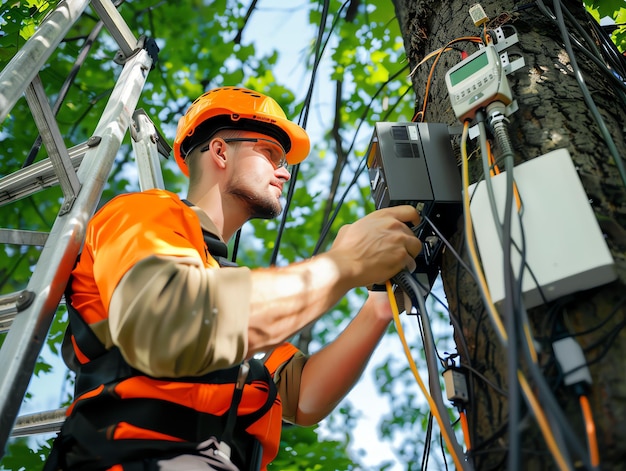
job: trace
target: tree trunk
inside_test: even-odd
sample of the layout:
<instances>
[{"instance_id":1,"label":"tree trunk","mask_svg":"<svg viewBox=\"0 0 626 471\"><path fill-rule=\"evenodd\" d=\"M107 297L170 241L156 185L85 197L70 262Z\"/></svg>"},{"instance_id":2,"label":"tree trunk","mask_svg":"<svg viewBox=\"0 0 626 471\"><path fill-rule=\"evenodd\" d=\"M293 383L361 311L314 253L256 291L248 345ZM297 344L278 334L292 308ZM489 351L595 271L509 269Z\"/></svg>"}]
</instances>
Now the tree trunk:
<instances>
[{"instance_id":1,"label":"tree trunk","mask_svg":"<svg viewBox=\"0 0 626 471\"><path fill-rule=\"evenodd\" d=\"M584 100L557 24L541 12L536 3L504 1L486 0L481 3L488 16L514 26L520 38L519 49L525 60L525 67L507 76L520 109L510 116L510 131L517 164L559 148L568 149L616 263L619 280L609 284L574 294L529 310L528 314L540 355L539 362L543 373L586 455L587 440L580 406L575 394L563 387L552 349L557 324L564 326L583 348L593 381L588 397L596 424L602 469L624 469L626 465L626 371L622 363L626 355L626 237L626 189L597 124ZM504 392L508 391L506 354L487 315L475 283L450 252L445 251L442 263L442 275L451 315L457 317L460 330L454 332L463 366L467 366L470 400L467 411L471 440L470 459L476 469L506 469L509 449L508 420L510 409ZM475 27L468 13L471 2L456 0L393 0L404 39L406 53L412 69L429 53L462 36L482 36L482 27ZM585 81L620 154L626 155L623 126L626 121L624 94L616 92L615 84L576 48L575 55ZM469 42L455 44L458 49L443 54L435 70L423 122L458 124L451 107L444 79L445 72L461 60L459 49L471 54L478 46ZM520 469L558 469L534 417L522 400L519 424L521 430ZM412 77L416 98L416 110L421 108L432 59L417 69ZM563 2L585 31L590 32L589 18L580 2ZM480 158L470 159L470 181L482 178ZM450 239L452 244L464 253L463 223L460 219L458 232ZM567 29L578 39L582 36L566 18ZM580 465L578 450L569 451L574 465Z\"/></svg>"}]
</instances>

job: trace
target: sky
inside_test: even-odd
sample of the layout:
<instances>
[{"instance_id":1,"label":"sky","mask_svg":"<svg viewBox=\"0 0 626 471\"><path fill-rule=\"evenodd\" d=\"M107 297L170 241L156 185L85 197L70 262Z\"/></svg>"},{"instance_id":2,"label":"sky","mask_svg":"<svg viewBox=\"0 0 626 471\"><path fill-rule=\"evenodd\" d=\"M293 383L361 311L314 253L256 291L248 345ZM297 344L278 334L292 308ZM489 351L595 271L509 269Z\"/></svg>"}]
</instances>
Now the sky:
<instances>
[{"instance_id":1,"label":"sky","mask_svg":"<svg viewBox=\"0 0 626 471\"><path fill-rule=\"evenodd\" d=\"M279 82L298 92L298 99L303 98L308 88L310 76L300 63L317 34L316 29L308 23L308 1L291 2L287 9L283 0L261 0L257 5L243 36L244 41L253 42L260 53L277 49L281 56L274 72ZM371 366L379 364L391 353L396 361L408 363L397 335L386 335L373 355L369 367L345 400L358 410L359 416L353 432L352 452L364 453L363 461L373 466L384 461L390 461L394 465L388 471L398 471L406 469L406 465L400 461L393 450L393 445L382 441L378 434L378 425L382 416L389 412L389 405L385 399L380 397L373 379L374 375ZM330 124L323 119L332 116L332 103L324 98L333 96L334 90L331 86L328 61L322 61L313 96L313 101L307 127L313 143L322 138L320 133ZM35 394L19 414L39 412L55 407L67 392L63 391L62 373L41 379L34 378L29 388ZM403 316L403 326L410 344L418 346L420 342L415 320ZM65 372L65 367L57 357L46 354L46 360L52 363L57 372ZM322 421L319 434L323 437L333 437L328 421ZM361 133L361 145L367 146L371 131L366 127ZM368 185L367 175L363 175L358 184ZM422 401L422 396L415 384L414 394ZM39 435L38 440L43 440L49 437ZM426 382L427 376L424 366L423 377ZM329 47L324 54L328 55L331 51Z\"/></svg>"}]
</instances>

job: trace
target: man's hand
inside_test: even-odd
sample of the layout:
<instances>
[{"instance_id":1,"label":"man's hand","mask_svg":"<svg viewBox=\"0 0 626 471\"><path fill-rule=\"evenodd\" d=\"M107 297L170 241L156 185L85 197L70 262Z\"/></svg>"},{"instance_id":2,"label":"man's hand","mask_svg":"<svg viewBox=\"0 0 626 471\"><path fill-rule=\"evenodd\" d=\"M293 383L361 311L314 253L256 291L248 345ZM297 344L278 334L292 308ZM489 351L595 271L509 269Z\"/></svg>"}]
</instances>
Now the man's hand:
<instances>
[{"instance_id":1,"label":"man's hand","mask_svg":"<svg viewBox=\"0 0 626 471\"><path fill-rule=\"evenodd\" d=\"M355 223L343 226L340 230L328 254L333 257L343 276L347 277L353 287L368 285L374 283L383 283L405 268L414 269L415 265L415 259L423 247L421 242L407 225L416 226L421 221L415 208L408 205L402 205L378 210L366 216Z\"/></svg>"},{"instance_id":2,"label":"man's hand","mask_svg":"<svg viewBox=\"0 0 626 471\"><path fill-rule=\"evenodd\" d=\"M419 223L419 215L413 207L407 205L388 208L376 211L350 225L342 227L331 249L308 260L282 267L253 270L251 277L250 310L248 329L248 356L284 340L326 312L350 289L375 283L383 283L407 267L413 268L415 259L423 245L409 227Z\"/></svg>"},{"instance_id":3,"label":"man's hand","mask_svg":"<svg viewBox=\"0 0 626 471\"><path fill-rule=\"evenodd\" d=\"M388 294L386 290L384 291L368 291L368 297L365 303L367 305L371 305L378 317L388 322L393 320L393 314ZM410 300L401 289L396 288L394 294L395 302L399 313L403 313L407 307L410 307Z\"/></svg>"}]
</instances>

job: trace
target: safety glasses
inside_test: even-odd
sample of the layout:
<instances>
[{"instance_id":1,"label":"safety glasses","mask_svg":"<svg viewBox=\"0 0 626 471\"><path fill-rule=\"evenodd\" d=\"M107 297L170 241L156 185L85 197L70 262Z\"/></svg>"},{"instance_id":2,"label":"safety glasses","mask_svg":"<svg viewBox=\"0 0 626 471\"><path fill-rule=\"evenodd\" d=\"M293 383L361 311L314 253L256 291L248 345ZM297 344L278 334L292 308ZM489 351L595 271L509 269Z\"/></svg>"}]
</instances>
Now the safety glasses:
<instances>
[{"instance_id":1,"label":"safety glasses","mask_svg":"<svg viewBox=\"0 0 626 471\"><path fill-rule=\"evenodd\" d=\"M274 167L274 169L277 169L288 166L285 149L277 142L269 139L261 138L248 138L243 137L239 138L224 138L223 141L227 143L236 142L249 142L254 143L252 148L254 152L266 157ZM199 150L205 152L209 149L208 145Z\"/></svg>"}]
</instances>

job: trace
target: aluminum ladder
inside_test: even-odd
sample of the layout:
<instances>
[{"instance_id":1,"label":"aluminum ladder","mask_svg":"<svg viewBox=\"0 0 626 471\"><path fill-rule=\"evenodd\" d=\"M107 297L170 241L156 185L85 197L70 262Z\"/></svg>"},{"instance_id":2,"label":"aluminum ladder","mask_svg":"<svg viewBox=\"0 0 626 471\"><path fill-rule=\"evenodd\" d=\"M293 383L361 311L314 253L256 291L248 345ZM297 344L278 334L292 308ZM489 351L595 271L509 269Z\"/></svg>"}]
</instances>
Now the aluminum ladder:
<instances>
[{"instance_id":1,"label":"aluminum ladder","mask_svg":"<svg viewBox=\"0 0 626 471\"><path fill-rule=\"evenodd\" d=\"M111 0L63 0L52 12L0 73L0 123L4 121L21 96L25 94L27 103L48 155L45 159L0 178L0 207L33 194L52 185L60 185L63 195L61 208L48 234L17 229L0 229L0 243L43 246L27 287L22 291L0 296L0 333L7 333L0 352L0 459L4 454L9 437L58 430L64 419L63 410L47 411L21 418L17 416L40 353L63 294L69 275L82 244L87 223L97 206L126 132L130 129L141 189L164 188L158 156L168 156L171 149L144 112L136 107L148 75L156 59L156 43L134 36ZM98 123L87 142L67 149L38 74L63 38L82 15L89 3L119 48L116 61L124 65Z\"/></svg>"}]
</instances>

